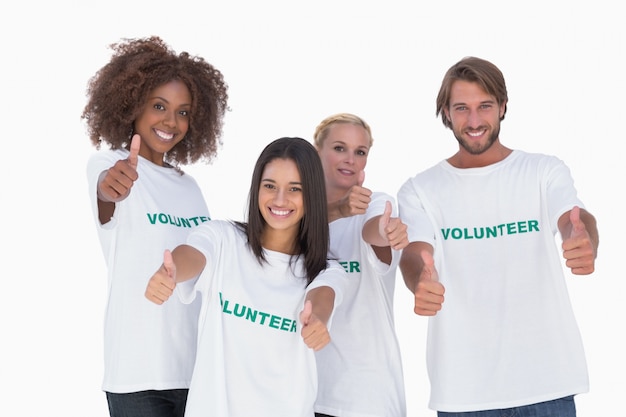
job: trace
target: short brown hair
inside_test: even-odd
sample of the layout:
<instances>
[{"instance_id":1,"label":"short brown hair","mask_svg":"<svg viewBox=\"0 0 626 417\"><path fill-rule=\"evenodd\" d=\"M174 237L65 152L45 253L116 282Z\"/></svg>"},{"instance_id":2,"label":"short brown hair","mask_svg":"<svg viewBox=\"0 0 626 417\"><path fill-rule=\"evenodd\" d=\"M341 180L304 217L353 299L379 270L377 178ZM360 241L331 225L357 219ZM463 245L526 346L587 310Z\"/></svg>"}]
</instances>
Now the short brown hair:
<instances>
[{"instance_id":1,"label":"short brown hair","mask_svg":"<svg viewBox=\"0 0 626 417\"><path fill-rule=\"evenodd\" d=\"M445 127L452 128L451 123L447 118L443 110L449 106L452 86L455 81L461 80L476 83L487 93L495 97L499 105L505 103L504 111L500 120L504 119L507 108L508 96L505 81L502 72L493 64L486 60L474 57L465 57L454 65L446 72L439 91L436 102L436 116L440 116Z\"/></svg>"}]
</instances>

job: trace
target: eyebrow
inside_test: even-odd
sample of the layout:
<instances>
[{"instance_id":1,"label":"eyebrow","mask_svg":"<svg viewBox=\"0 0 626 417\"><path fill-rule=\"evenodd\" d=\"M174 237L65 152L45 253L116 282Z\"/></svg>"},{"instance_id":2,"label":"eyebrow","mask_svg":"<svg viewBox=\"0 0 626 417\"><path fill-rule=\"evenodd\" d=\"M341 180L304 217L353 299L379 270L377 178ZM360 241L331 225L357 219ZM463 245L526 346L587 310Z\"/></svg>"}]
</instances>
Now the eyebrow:
<instances>
[{"instance_id":1,"label":"eyebrow","mask_svg":"<svg viewBox=\"0 0 626 417\"><path fill-rule=\"evenodd\" d=\"M330 141L328 142L331 144L338 144L343 145L345 146L347 142L343 140L339 139L336 140ZM356 147L358 148L362 148L369 149L367 145L357 145Z\"/></svg>"},{"instance_id":2,"label":"eyebrow","mask_svg":"<svg viewBox=\"0 0 626 417\"><path fill-rule=\"evenodd\" d=\"M276 181L272 179L268 178L263 178L262 177L261 182L267 182L276 183ZM302 185L302 183L300 182L294 181L290 181L289 184L294 185Z\"/></svg>"},{"instance_id":3,"label":"eyebrow","mask_svg":"<svg viewBox=\"0 0 626 417\"><path fill-rule=\"evenodd\" d=\"M498 101L494 100L490 99L491 100L484 100L478 103L481 104L494 104ZM457 103L452 103L449 105L454 106L458 106L460 105L465 106L469 105L465 102L455 102Z\"/></svg>"},{"instance_id":4,"label":"eyebrow","mask_svg":"<svg viewBox=\"0 0 626 417\"><path fill-rule=\"evenodd\" d=\"M167 104L171 104L170 103L166 98L159 96L153 96L148 99L150 100L160 100L166 102ZM184 103L178 107L191 106L191 103Z\"/></svg>"}]
</instances>

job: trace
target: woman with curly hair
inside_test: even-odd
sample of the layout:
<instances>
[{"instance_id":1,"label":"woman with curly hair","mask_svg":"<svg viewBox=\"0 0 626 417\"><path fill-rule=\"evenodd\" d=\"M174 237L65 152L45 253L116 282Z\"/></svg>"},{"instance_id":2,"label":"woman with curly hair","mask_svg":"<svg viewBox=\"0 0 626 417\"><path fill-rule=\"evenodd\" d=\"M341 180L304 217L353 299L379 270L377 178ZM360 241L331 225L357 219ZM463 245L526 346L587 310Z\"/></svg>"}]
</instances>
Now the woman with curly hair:
<instances>
[{"instance_id":1,"label":"woman with curly hair","mask_svg":"<svg viewBox=\"0 0 626 417\"><path fill-rule=\"evenodd\" d=\"M140 39L126 39L112 45L113 57L89 81L87 92L88 101L82 115L87 124L90 139L98 151L91 156L87 165L89 192L99 237L108 270L108 290L104 330L104 376L102 389L106 392L110 415L114 417L148 416L183 417L195 356L199 302L187 304L174 300L161 308L144 299L145 286L163 250L185 242L188 234L199 225L210 220L209 212L200 188L192 177L181 170L179 166L203 160L209 163L216 154L221 141L223 118L227 110L228 88L221 73L202 58L185 52L176 53L157 36ZM109 149L99 150L104 142Z\"/></svg>"}]
</instances>

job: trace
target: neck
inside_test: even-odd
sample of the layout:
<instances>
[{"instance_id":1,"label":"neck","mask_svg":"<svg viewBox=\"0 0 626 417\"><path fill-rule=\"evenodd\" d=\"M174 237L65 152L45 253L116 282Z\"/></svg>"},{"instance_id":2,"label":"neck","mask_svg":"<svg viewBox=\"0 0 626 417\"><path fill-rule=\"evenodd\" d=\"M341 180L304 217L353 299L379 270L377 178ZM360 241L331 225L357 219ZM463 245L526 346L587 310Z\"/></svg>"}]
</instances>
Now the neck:
<instances>
[{"instance_id":1,"label":"neck","mask_svg":"<svg viewBox=\"0 0 626 417\"><path fill-rule=\"evenodd\" d=\"M472 168L478 168L488 166L494 164L503 160L511 154L512 150L498 143L497 146L493 146L487 151L477 155L469 153L464 149L460 147L459 151L447 160L452 166L463 169Z\"/></svg>"},{"instance_id":2,"label":"neck","mask_svg":"<svg viewBox=\"0 0 626 417\"><path fill-rule=\"evenodd\" d=\"M297 229L279 230L266 228L262 235L261 242L263 248L273 251L292 255L296 255L296 241Z\"/></svg>"}]
</instances>

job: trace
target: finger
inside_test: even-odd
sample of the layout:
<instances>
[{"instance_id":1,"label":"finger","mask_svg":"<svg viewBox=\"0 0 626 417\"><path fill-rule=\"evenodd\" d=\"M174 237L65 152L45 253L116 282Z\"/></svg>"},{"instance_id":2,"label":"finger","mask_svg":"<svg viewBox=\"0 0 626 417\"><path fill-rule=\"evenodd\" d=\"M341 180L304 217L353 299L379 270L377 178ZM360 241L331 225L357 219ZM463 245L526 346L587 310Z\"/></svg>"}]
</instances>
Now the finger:
<instances>
[{"instance_id":1,"label":"finger","mask_svg":"<svg viewBox=\"0 0 626 417\"><path fill-rule=\"evenodd\" d=\"M391 203L387 200L383 214L380 217L378 227L379 227L378 231L381 238L382 238L390 244L391 242L392 234L393 230L388 230L394 228L389 227L391 214Z\"/></svg>"},{"instance_id":2,"label":"finger","mask_svg":"<svg viewBox=\"0 0 626 417\"><path fill-rule=\"evenodd\" d=\"M423 272L424 277L430 280L436 280L436 276L434 273L435 269L434 268L434 259L431 253L425 250L424 249L421 253L422 260L424 265L423 264L423 269L422 274Z\"/></svg>"},{"instance_id":3,"label":"finger","mask_svg":"<svg viewBox=\"0 0 626 417\"><path fill-rule=\"evenodd\" d=\"M361 187L364 182L365 174L365 172L360 170L358 178L357 185Z\"/></svg>"},{"instance_id":4,"label":"finger","mask_svg":"<svg viewBox=\"0 0 626 417\"><path fill-rule=\"evenodd\" d=\"M391 216L392 210L392 206L390 201L386 201L385 209L383 214L381 217L381 221L383 222L384 226L388 226Z\"/></svg>"},{"instance_id":5,"label":"finger","mask_svg":"<svg viewBox=\"0 0 626 417\"><path fill-rule=\"evenodd\" d=\"M312 304L311 300L306 300L305 303L303 311L300 314L300 320L302 324L306 326L308 323L311 317L312 313Z\"/></svg>"},{"instance_id":6,"label":"finger","mask_svg":"<svg viewBox=\"0 0 626 417\"><path fill-rule=\"evenodd\" d=\"M141 139L140 135L136 134L132 137L130 148L130 153L128 159L129 164L135 169L137 168L138 162L138 156L140 148L141 143Z\"/></svg>"},{"instance_id":7,"label":"finger","mask_svg":"<svg viewBox=\"0 0 626 417\"><path fill-rule=\"evenodd\" d=\"M171 251L166 249L164 252L164 256L163 265L169 277L175 280L176 276L176 266L173 260L172 256Z\"/></svg>"},{"instance_id":8,"label":"finger","mask_svg":"<svg viewBox=\"0 0 626 417\"><path fill-rule=\"evenodd\" d=\"M570 237L578 237L582 235L585 231L585 227L584 223L580 220L580 209L578 206L574 206L570 212L570 220L572 227Z\"/></svg>"}]
</instances>

